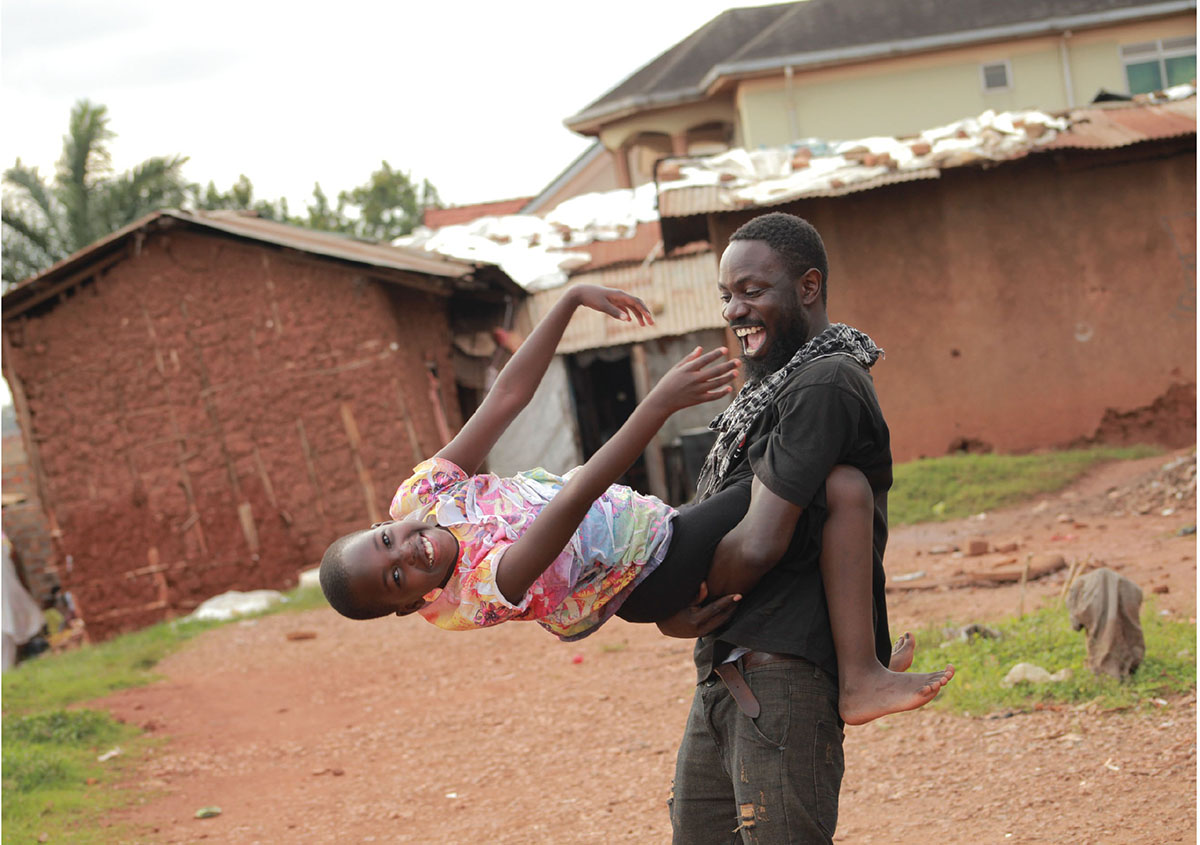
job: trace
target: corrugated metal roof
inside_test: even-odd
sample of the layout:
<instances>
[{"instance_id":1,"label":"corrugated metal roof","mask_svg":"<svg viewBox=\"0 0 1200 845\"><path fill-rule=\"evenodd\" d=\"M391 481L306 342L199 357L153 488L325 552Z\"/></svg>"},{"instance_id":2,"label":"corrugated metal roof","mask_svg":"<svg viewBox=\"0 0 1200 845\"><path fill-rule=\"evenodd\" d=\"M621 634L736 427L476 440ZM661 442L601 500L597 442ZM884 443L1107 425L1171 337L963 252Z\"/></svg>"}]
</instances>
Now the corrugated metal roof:
<instances>
[{"instance_id":1,"label":"corrugated metal roof","mask_svg":"<svg viewBox=\"0 0 1200 845\"><path fill-rule=\"evenodd\" d=\"M467 262L435 255L421 250L362 241L332 233L318 231L250 216L233 211L193 212L165 210L160 215L250 238L325 256L358 263L449 278L461 278L471 273L475 266Z\"/></svg>"},{"instance_id":2,"label":"corrugated metal roof","mask_svg":"<svg viewBox=\"0 0 1200 845\"><path fill-rule=\"evenodd\" d=\"M661 225L656 221L639 223L633 237L616 240L595 240L581 247L590 257L588 263L573 271L571 275L589 272L600 268L622 263L641 262L657 250L661 242Z\"/></svg>"},{"instance_id":3,"label":"corrugated metal roof","mask_svg":"<svg viewBox=\"0 0 1200 845\"><path fill-rule=\"evenodd\" d=\"M364 242L347 237L271 221L231 211L191 212L169 209L155 212L98 240L12 288L3 297L5 316L12 316L44 299L48 292L70 287L86 278L88 267L102 261L109 263L119 259L128 238L151 227L181 223L359 265L460 281L485 268L489 279L499 284L508 292L521 292L520 288L494 266L449 258L411 248Z\"/></svg>"},{"instance_id":4,"label":"corrugated metal roof","mask_svg":"<svg viewBox=\"0 0 1200 845\"><path fill-rule=\"evenodd\" d=\"M711 250L675 258L658 260L647 266L617 266L571 276L571 283L586 282L622 289L641 297L654 312L655 324L647 327L618 321L594 311L576 312L556 350L561 354L685 334L700 329L724 327L717 290L717 258ZM534 324L543 318L570 286L566 285L533 294L527 301Z\"/></svg>"},{"instance_id":5,"label":"corrugated metal roof","mask_svg":"<svg viewBox=\"0 0 1200 845\"><path fill-rule=\"evenodd\" d=\"M932 131L942 136L933 144L917 139L864 139L863 144L881 141L907 145L908 159L883 165L853 154L812 156L810 169L753 173L738 167L732 153L777 159L784 164L793 152L784 148L753 152L733 151L706 159L672 159L694 173L710 168L720 174L722 181L678 184L668 181L659 183L658 209L662 219L767 207L806 198L839 196L914 180L938 178L942 171L957 167L1010 161L1051 149L1112 149L1150 141L1196 135L1196 96L1186 98L1157 103L1136 102L1083 108L1061 113L1056 117L1036 112L996 115L992 112ZM839 150L859 143L847 141L838 145ZM996 127L1007 120L1008 131L997 131ZM944 130L958 127L953 135Z\"/></svg>"},{"instance_id":6,"label":"corrugated metal roof","mask_svg":"<svg viewBox=\"0 0 1200 845\"><path fill-rule=\"evenodd\" d=\"M431 208L423 211L422 222L424 226L434 229L449 225L463 224L487 216L494 216L519 213L534 198L528 197L439 208Z\"/></svg>"},{"instance_id":7,"label":"corrugated metal roof","mask_svg":"<svg viewBox=\"0 0 1200 845\"><path fill-rule=\"evenodd\" d=\"M890 172L847 184L832 184L801 191L779 191L775 197L767 196L753 199L738 197L731 189L713 185L688 187L673 189L665 186L659 198L659 209L661 217L678 217L722 211L733 211L746 208L768 207L810 197L835 197L894 184L918 180L939 178L940 170L936 168L926 168L918 170Z\"/></svg>"},{"instance_id":8,"label":"corrugated metal roof","mask_svg":"<svg viewBox=\"0 0 1200 845\"><path fill-rule=\"evenodd\" d=\"M1069 115L1071 126L1069 130L1058 135L1047 147L1052 148L1111 149L1148 141L1196 134L1196 97L1187 99L1159 104L1124 103L1073 110Z\"/></svg>"}]
</instances>

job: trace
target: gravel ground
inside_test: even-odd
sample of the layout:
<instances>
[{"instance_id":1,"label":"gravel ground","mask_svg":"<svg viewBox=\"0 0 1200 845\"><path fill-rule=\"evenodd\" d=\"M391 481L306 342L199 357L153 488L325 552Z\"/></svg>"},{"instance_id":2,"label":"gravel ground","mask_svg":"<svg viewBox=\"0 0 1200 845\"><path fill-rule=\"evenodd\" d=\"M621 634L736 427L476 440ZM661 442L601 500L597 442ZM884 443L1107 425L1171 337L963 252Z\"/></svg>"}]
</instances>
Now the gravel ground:
<instances>
[{"instance_id":1,"label":"gravel ground","mask_svg":"<svg viewBox=\"0 0 1200 845\"><path fill-rule=\"evenodd\" d=\"M508 625L475 634L452 635L412 619L349 624L326 609L232 624L207 633L161 665L166 681L112 696L99 703L165 741L139 762L133 782L150 792L144 804L112 814L105 823L133 826L135 842L296 843L668 843L665 801L692 685L690 643L659 637L653 628L615 621L581 644L562 644L535 626ZM1163 843L1196 841L1195 694L1140 712L1100 712L1089 706L967 718L928 708L848 729L838 843ZM1056 552L1083 566L1109 565L1138 582L1162 612L1195 618L1195 537L1179 533L1195 521L1194 458L1182 452L1182 481L1146 510L1135 500L1164 478L1164 457L1103 468L1063 494L979 518L896 529L888 549L889 576L924 571L908 585L1006 565L1013 557ZM1061 572L1021 588L898 590L888 595L894 632L938 622L986 622L1057 598L1066 574ZM940 548L967 547L972 538L1018 549L970 557ZM197 808L220 806L216 818L195 819Z\"/></svg>"}]
</instances>

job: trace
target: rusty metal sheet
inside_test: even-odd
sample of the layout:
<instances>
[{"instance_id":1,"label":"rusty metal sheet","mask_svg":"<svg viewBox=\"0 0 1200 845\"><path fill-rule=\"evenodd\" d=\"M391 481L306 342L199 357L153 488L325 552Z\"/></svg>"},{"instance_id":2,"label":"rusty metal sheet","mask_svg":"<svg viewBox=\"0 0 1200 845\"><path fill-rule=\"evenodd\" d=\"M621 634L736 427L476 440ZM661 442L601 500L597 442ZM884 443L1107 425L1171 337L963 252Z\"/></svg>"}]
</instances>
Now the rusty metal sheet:
<instances>
[{"instance_id":1,"label":"rusty metal sheet","mask_svg":"<svg viewBox=\"0 0 1200 845\"><path fill-rule=\"evenodd\" d=\"M614 287L631 292L645 300L654 314L656 324L644 327L619 321L592 311L580 311L573 316L556 351L561 354L686 334L695 330L724 327L716 284L717 274L717 257L710 249L681 257L659 260L647 266L618 266L572 275L571 283L585 282ZM533 323L541 321L570 285L555 288L535 293L526 300Z\"/></svg>"},{"instance_id":2,"label":"rusty metal sheet","mask_svg":"<svg viewBox=\"0 0 1200 845\"><path fill-rule=\"evenodd\" d=\"M1129 103L1072 110L1069 115L1072 125L1048 142L1040 142L1032 136L1027 144L999 153L967 150L940 158L927 167L911 170L895 170L877 175L868 175L863 168L850 165L830 172L836 183L813 188L789 187L784 179L764 179L749 188L745 185L675 185L667 181L659 185L658 204L660 217L665 219L768 207L807 198L840 196L914 180L939 178L941 172L952 168L1020 158L1050 149L1111 149L1147 141L1192 135L1196 133L1196 97L1159 104ZM777 192L770 189L773 180L779 183Z\"/></svg>"},{"instance_id":3,"label":"rusty metal sheet","mask_svg":"<svg viewBox=\"0 0 1200 845\"><path fill-rule=\"evenodd\" d=\"M715 186L697 186L676 188L662 187L658 198L660 218L679 217L752 208L768 207L810 197L834 197L874 189L888 185L940 177L940 169L932 167L903 171L894 171L854 181L854 167L849 167L835 172L839 184L800 190L783 187L775 194L755 199L737 196L738 189Z\"/></svg>"},{"instance_id":4,"label":"rusty metal sheet","mask_svg":"<svg viewBox=\"0 0 1200 845\"><path fill-rule=\"evenodd\" d=\"M5 319L10 318L46 298L47 294L76 284L86 278L90 269L120 259L134 235L156 225L164 225L176 221L329 258L414 274L449 279L463 279L484 265L441 256L412 248L370 243L330 233L321 232L228 211L210 212L189 212L169 209L154 212L96 241L10 289L3 296Z\"/></svg>"},{"instance_id":5,"label":"rusty metal sheet","mask_svg":"<svg viewBox=\"0 0 1200 845\"><path fill-rule=\"evenodd\" d=\"M1111 149L1146 141L1194 135L1196 131L1196 99L1190 99L1156 105L1132 104L1074 110L1071 114L1072 126L1068 131L1061 133L1048 146L1052 148Z\"/></svg>"},{"instance_id":6,"label":"rusty metal sheet","mask_svg":"<svg viewBox=\"0 0 1200 845\"><path fill-rule=\"evenodd\" d=\"M164 215L230 233L325 256L399 270L451 278L460 278L471 273L474 267L471 263L441 256L412 248L365 242L341 235L313 230L228 211L208 212L165 211Z\"/></svg>"}]
</instances>

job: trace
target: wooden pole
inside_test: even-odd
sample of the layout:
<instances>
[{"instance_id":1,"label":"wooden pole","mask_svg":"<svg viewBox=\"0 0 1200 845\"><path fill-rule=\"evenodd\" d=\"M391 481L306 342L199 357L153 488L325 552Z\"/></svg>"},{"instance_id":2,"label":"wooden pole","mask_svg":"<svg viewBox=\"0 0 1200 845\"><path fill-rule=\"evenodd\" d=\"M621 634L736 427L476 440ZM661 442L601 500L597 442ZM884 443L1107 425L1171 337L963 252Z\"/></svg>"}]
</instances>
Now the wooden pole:
<instances>
[{"instance_id":1,"label":"wooden pole","mask_svg":"<svg viewBox=\"0 0 1200 845\"><path fill-rule=\"evenodd\" d=\"M278 513L285 524L291 526L293 522L291 515L280 508L278 500L258 447L254 443L253 448L253 454L260 479L263 484L264 490L271 505Z\"/></svg>"},{"instance_id":2,"label":"wooden pole","mask_svg":"<svg viewBox=\"0 0 1200 845\"><path fill-rule=\"evenodd\" d=\"M650 488L649 492L665 501L668 497L665 463L661 445L656 435L650 442L643 454L647 473L647 480ZM635 392L638 402L642 401L652 388L645 346L641 343L633 343L631 349L631 361Z\"/></svg>"},{"instance_id":3,"label":"wooden pole","mask_svg":"<svg viewBox=\"0 0 1200 845\"><path fill-rule=\"evenodd\" d=\"M314 458L302 419L297 419L297 429L308 475L315 494L315 503L326 535L331 535L331 528L324 500L324 492L317 473Z\"/></svg>"},{"instance_id":4,"label":"wooden pole","mask_svg":"<svg viewBox=\"0 0 1200 845\"><path fill-rule=\"evenodd\" d=\"M448 444L452 438L441 393L441 385L439 379L434 370L431 362L427 362L430 400L442 445Z\"/></svg>"},{"instance_id":5,"label":"wooden pole","mask_svg":"<svg viewBox=\"0 0 1200 845\"><path fill-rule=\"evenodd\" d=\"M365 497L370 523L380 522L382 518L379 509L371 476L361 456L361 440L359 432L350 404L344 401L340 405L341 414L357 474Z\"/></svg>"},{"instance_id":6,"label":"wooden pole","mask_svg":"<svg viewBox=\"0 0 1200 845\"><path fill-rule=\"evenodd\" d=\"M394 380L398 404L412 450L412 466L415 466L430 455L423 450L419 441L412 418L407 405L402 387L398 381Z\"/></svg>"}]
</instances>

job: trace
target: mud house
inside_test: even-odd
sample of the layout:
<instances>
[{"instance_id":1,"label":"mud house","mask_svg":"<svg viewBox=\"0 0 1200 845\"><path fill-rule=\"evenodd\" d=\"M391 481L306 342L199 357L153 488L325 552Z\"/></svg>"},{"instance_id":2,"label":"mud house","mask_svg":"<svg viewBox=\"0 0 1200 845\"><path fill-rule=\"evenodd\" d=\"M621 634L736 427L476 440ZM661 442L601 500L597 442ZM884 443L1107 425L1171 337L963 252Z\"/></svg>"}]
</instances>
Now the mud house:
<instances>
[{"instance_id":1,"label":"mud house","mask_svg":"<svg viewBox=\"0 0 1200 845\"><path fill-rule=\"evenodd\" d=\"M72 592L93 636L128 630L182 612L223 590L294 586L298 572L316 564L328 540L383 516L397 482L448 439L481 391L488 347L476 341L508 315L524 292L495 267L304 230L235 213L162 211L120 230L9 291L3 298L3 366L14 400L35 485L53 543L49 573Z\"/></svg>"},{"instance_id":2,"label":"mud house","mask_svg":"<svg viewBox=\"0 0 1200 845\"><path fill-rule=\"evenodd\" d=\"M1037 112L980 115L905 138L872 138L816 149L799 145L697 159L669 160L660 165L659 209L665 249L704 238L719 254L738 225L768 210L788 211L810 220L821 232L831 257L830 302L832 317L867 330L889 354L873 371L899 461L967 449L1012 452L1095 442L1145 442L1177 447L1195 443L1196 359L1196 254L1195 87L1188 84L1143 102L1105 104L1049 115Z\"/></svg>"},{"instance_id":3,"label":"mud house","mask_svg":"<svg viewBox=\"0 0 1200 845\"><path fill-rule=\"evenodd\" d=\"M831 253L831 316L867 330L889 353L873 373L892 429L894 455L900 461L964 450L1018 452L1099 442L1186 445L1195 441L1195 87L1181 86L1158 98L1062 111L987 112L903 138L885 137L666 159L658 165L657 207L609 239L586 241L587 232L613 227L582 224L569 242L584 254L555 284L535 284L517 318L525 328L540 319L570 284L588 281L627 289L643 297L656 313L654 327L631 326L583 312L568 328L531 410L492 451L492 467L504 471L540 464L568 468L593 452L669 365L693 346L738 345L724 330L716 282L719 255L735 228L750 217L774 209L796 212L817 224ZM703 428L720 407L714 403L673 417L625 481L676 502L688 498L688 453L704 446ZM576 197L546 214L550 228L571 217L566 206L630 196L629 190ZM528 215L481 226L518 253L530 249L507 235Z\"/></svg>"}]
</instances>

